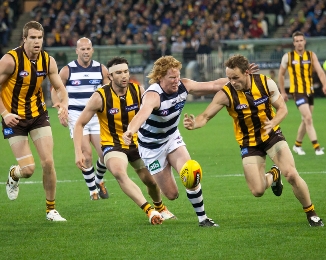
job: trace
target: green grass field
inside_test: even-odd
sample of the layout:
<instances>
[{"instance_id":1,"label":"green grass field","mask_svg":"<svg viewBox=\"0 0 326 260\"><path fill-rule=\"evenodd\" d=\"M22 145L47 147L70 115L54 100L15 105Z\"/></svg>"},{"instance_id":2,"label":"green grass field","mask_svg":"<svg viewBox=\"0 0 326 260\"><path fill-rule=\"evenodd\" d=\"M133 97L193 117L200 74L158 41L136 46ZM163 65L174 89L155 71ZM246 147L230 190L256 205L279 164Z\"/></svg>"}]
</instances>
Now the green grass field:
<instances>
[{"instance_id":1,"label":"green grass field","mask_svg":"<svg viewBox=\"0 0 326 260\"><path fill-rule=\"evenodd\" d=\"M16 163L6 140L0 139L1 158L0 170L1 174L0 185L0 259L185 259L189 260L206 259L326 259L326 228L310 228L300 204L295 198L288 183L284 183L284 190L281 197L275 197L270 189L260 198L256 198L250 193L243 176L239 149L233 135L232 122L225 109L203 128L195 131L188 131L179 126L192 158L200 162L203 169L202 184L206 213L219 224L221 228L199 228L196 215L186 197L185 191L178 176L176 177L180 192L179 198L175 201L163 200L169 208L179 219L168 221L159 226L150 225L146 216L120 189L117 183L108 171L105 178L110 195L109 200L90 201L87 188L79 169L75 166L73 144L66 129L59 125L54 109L50 109L51 120L55 144L54 156L58 180L56 201L58 210L68 221L64 223L54 223L45 220L45 197L42 185L41 171L38 158L34 151L37 168L31 179L21 180L19 198L13 202L7 198L5 187L9 166ZM294 155L298 171L308 184L313 202L319 215L326 220L326 155L316 157L308 138L305 137L303 147L306 152L305 156ZM292 100L288 104L289 114L281 126L290 146L294 143L300 118ZM315 103L314 122L320 144L326 146L325 121L326 99L316 99ZM206 107L208 103L188 103L183 112L198 114ZM145 188L130 168L129 175L141 188L150 202ZM267 165L271 167L272 163L268 158Z\"/></svg>"}]
</instances>

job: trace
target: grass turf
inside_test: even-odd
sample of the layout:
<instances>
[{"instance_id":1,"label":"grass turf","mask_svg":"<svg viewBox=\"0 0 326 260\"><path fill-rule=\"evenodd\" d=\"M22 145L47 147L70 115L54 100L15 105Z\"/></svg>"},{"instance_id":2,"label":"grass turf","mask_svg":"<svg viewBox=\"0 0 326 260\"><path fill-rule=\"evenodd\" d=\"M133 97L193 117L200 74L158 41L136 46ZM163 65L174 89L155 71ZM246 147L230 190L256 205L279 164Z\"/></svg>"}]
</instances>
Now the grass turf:
<instances>
[{"instance_id":1,"label":"grass turf","mask_svg":"<svg viewBox=\"0 0 326 260\"><path fill-rule=\"evenodd\" d=\"M9 166L16 163L6 140L0 139L1 154L0 205L0 219L1 259L152 259L157 258L176 259L324 259L326 254L325 228L310 228L299 202L295 199L290 186L284 179L284 190L281 197L275 197L269 188L261 199L253 197L247 187L242 171L239 148L234 138L231 118L227 114L226 110L222 111L203 128L195 131L187 131L180 124L180 129L192 158L201 163L203 170L202 184L206 213L219 224L220 228L199 228L196 216L187 198L179 177L175 174L181 195L174 202L163 198L165 203L179 219L167 221L159 226L151 226L145 215L121 190L118 184L108 171L105 176L106 184L111 197L107 200L90 201L88 191L80 172L74 163L74 155L73 144L69 137L68 130L59 125L55 111L49 108L55 144L54 153L58 181L56 201L58 210L68 221L64 223L54 223L45 220L45 200L39 159L33 147L37 168L32 178L21 181L19 198L14 201L8 200L5 189ZM310 140L305 136L303 147L306 152L305 156L294 155L298 171L308 184L313 202L319 215L326 218L325 194L326 170L326 156L315 156ZM292 148L300 120L299 114L292 100L287 103L289 114L281 125L284 135ZM326 109L326 99L315 99L314 123L321 146L326 145L324 109ZM204 110L208 103L187 103L183 112L197 114ZM133 171L129 168L129 175L141 188L146 197L150 200L145 188ZM271 167L272 163L268 158L267 165Z\"/></svg>"}]
</instances>

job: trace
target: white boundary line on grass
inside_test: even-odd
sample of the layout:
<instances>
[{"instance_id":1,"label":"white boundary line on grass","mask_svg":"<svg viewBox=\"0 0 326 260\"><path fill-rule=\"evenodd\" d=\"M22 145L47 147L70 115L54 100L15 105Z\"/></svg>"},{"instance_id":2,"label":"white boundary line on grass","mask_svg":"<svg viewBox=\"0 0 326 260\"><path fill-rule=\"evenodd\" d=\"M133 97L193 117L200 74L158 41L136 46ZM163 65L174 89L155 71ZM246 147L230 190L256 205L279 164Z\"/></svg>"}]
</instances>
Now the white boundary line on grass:
<instances>
[{"instance_id":1,"label":"white boundary line on grass","mask_svg":"<svg viewBox=\"0 0 326 260\"><path fill-rule=\"evenodd\" d=\"M216 178L229 177L242 177L245 175L243 174L221 174L217 175L211 176ZM57 180L57 183L63 183L80 182L84 182L84 180L82 179L78 180ZM22 184L41 184L44 182L40 181L23 181L19 183ZM317 172L299 172L300 176L302 174L326 174L326 171L321 171ZM4 185L7 183L5 182L0 182L0 185ZM133 179L137 179L139 178L131 177L129 178ZM113 179L109 181L115 181L115 179ZM107 181L109 180L104 180Z\"/></svg>"}]
</instances>

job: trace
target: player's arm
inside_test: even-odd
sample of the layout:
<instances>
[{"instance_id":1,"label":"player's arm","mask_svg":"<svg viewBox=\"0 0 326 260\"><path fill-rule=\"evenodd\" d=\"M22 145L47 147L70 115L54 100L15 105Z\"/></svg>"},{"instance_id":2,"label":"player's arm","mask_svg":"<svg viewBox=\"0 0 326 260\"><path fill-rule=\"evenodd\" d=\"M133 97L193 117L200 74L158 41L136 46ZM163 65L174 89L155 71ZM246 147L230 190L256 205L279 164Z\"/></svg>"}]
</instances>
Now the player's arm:
<instances>
[{"instance_id":1,"label":"player's arm","mask_svg":"<svg viewBox=\"0 0 326 260\"><path fill-rule=\"evenodd\" d=\"M61 124L65 126L67 126L68 120L68 94L64 85L58 73L58 70L56 62L53 57L50 56L50 65L49 72L48 76L51 83L51 84L55 90L60 102L55 104L54 103L54 107L58 107L59 108L58 112L58 116Z\"/></svg>"},{"instance_id":2,"label":"player's arm","mask_svg":"<svg viewBox=\"0 0 326 260\"><path fill-rule=\"evenodd\" d=\"M8 54L6 54L1 58L0 63L0 113L5 122L9 127L13 127L17 125L19 122L20 116L13 114L9 111L8 111L3 102L2 97L2 84L6 81L7 81L14 71L15 67L15 62L12 56Z\"/></svg>"},{"instance_id":3,"label":"player's arm","mask_svg":"<svg viewBox=\"0 0 326 260\"><path fill-rule=\"evenodd\" d=\"M82 148L83 130L84 126L89 122L96 112L102 110L102 106L103 102L101 95L97 92L94 92L87 103L84 109L81 113L74 126L73 139L75 151L75 162L78 168L82 170L85 169L85 158L82 152Z\"/></svg>"},{"instance_id":4,"label":"player's arm","mask_svg":"<svg viewBox=\"0 0 326 260\"><path fill-rule=\"evenodd\" d=\"M271 120L266 120L265 123L264 129L266 130L266 134L269 134L270 132L275 126L280 124L286 116L288 112L287 107L282 95L280 93L278 88L276 84L272 79L268 79L267 81L267 85L270 93L270 98L272 106L276 109L276 113L273 119Z\"/></svg>"},{"instance_id":5,"label":"player's arm","mask_svg":"<svg viewBox=\"0 0 326 260\"><path fill-rule=\"evenodd\" d=\"M128 146L131 142L133 134L135 134L150 115L153 110L159 108L160 104L160 97L158 93L153 91L149 91L143 96L142 103L140 110L138 112L133 118L129 124L126 132L124 132L122 137L125 142Z\"/></svg>"},{"instance_id":6,"label":"player's arm","mask_svg":"<svg viewBox=\"0 0 326 260\"><path fill-rule=\"evenodd\" d=\"M312 56L312 60L314 68L322 84L322 90L325 95L326 95L326 78L325 73L319 62L317 57L315 53L313 51Z\"/></svg>"},{"instance_id":7,"label":"player's arm","mask_svg":"<svg viewBox=\"0 0 326 260\"><path fill-rule=\"evenodd\" d=\"M221 90L226 84L229 80L228 78L220 78L216 80L207 82L198 82L185 78L181 79L181 80L190 94L194 95L199 96L210 94L214 94ZM252 74L259 70L258 65L257 65L253 63L249 65L249 69L247 73Z\"/></svg>"},{"instance_id":8,"label":"player's arm","mask_svg":"<svg viewBox=\"0 0 326 260\"><path fill-rule=\"evenodd\" d=\"M183 122L184 127L189 130L192 130L203 127L206 123L216 115L223 107L228 105L229 104L229 100L225 93L223 91L219 91L221 92L216 93L212 101L205 110L204 112L195 117L192 114L188 116L186 113Z\"/></svg>"},{"instance_id":9,"label":"player's arm","mask_svg":"<svg viewBox=\"0 0 326 260\"><path fill-rule=\"evenodd\" d=\"M102 84L105 85L110 83L109 74L107 67L102 64L101 65L101 66L103 78Z\"/></svg>"},{"instance_id":10,"label":"player's arm","mask_svg":"<svg viewBox=\"0 0 326 260\"><path fill-rule=\"evenodd\" d=\"M66 86L67 81L69 76L69 70L68 66L65 66L60 70L59 75L64 86ZM60 103L60 98L59 98L56 90L52 87L51 90L51 99L53 104L55 105ZM58 111L59 109L59 107L55 106L57 109Z\"/></svg>"},{"instance_id":11,"label":"player's arm","mask_svg":"<svg viewBox=\"0 0 326 260\"><path fill-rule=\"evenodd\" d=\"M288 55L287 53L283 55L280 66L278 76L278 82L281 94L282 95L284 100L287 101L288 101L288 98L287 93L286 93L284 84L285 80L285 74L287 69L288 59Z\"/></svg>"}]
</instances>

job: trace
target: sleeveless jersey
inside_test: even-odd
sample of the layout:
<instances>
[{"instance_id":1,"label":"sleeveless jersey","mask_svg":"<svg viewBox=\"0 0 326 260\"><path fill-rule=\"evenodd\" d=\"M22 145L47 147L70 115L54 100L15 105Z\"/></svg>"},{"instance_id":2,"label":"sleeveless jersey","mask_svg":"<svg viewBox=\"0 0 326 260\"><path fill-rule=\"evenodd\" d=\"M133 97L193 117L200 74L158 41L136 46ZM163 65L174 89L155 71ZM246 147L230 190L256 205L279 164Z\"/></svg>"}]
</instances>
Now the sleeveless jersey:
<instances>
[{"instance_id":1,"label":"sleeveless jersey","mask_svg":"<svg viewBox=\"0 0 326 260\"><path fill-rule=\"evenodd\" d=\"M150 91L153 91L158 93L160 97L160 108L157 110L153 110L149 117L143 124L140 128L138 132L138 141L140 146L150 149L156 149L160 147L168 141L170 136L177 131L180 119L180 115L185 104L186 99L188 94L187 90L180 80L179 85L178 92L172 94L168 94L164 92L160 85L156 83L151 85L144 94Z\"/></svg>"},{"instance_id":2,"label":"sleeveless jersey","mask_svg":"<svg viewBox=\"0 0 326 260\"><path fill-rule=\"evenodd\" d=\"M71 62L67 65L69 69L69 75L68 79L66 83L66 88L68 93L69 99L69 103L68 110L83 111L89 99L93 93L97 90L98 86L102 85L103 78L101 66L99 62L92 60L91 64L86 68L80 66L76 60Z\"/></svg>"},{"instance_id":3,"label":"sleeveless jersey","mask_svg":"<svg viewBox=\"0 0 326 260\"><path fill-rule=\"evenodd\" d=\"M2 91L1 95L5 108L10 112L18 115L23 119L31 119L43 114L46 110L42 88L41 84L47 75L49 70L50 60L48 53L42 50L39 54L37 60L33 61L29 59L24 50L24 45L21 46L9 51L8 54L12 56L15 62L15 68L13 74L9 77L7 81L2 84Z\"/></svg>"},{"instance_id":4,"label":"sleeveless jersey","mask_svg":"<svg viewBox=\"0 0 326 260\"><path fill-rule=\"evenodd\" d=\"M231 86L230 82L221 89L227 96L231 104L227 108L229 114L233 119L234 132L236 139L240 146L244 147L249 146L256 146L267 140L270 135L264 135L266 131L262 128L265 126L264 122L268 119L270 120L276 115L272 107L270 99L270 93L267 86L267 77L261 74L253 74L251 77L251 90L245 92L236 90ZM279 129L279 124L273 128L272 133Z\"/></svg>"},{"instance_id":5,"label":"sleeveless jersey","mask_svg":"<svg viewBox=\"0 0 326 260\"><path fill-rule=\"evenodd\" d=\"M312 69L313 68L312 59L312 51L305 51L301 57L297 52L293 51L288 53L288 69L290 81L290 86L289 93L300 93L309 94L313 93Z\"/></svg>"},{"instance_id":6,"label":"sleeveless jersey","mask_svg":"<svg viewBox=\"0 0 326 260\"><path fill-rule=\"evenodd\" d=\"M100 125L100 130L101 146L113 146L122 148L127 149L135 148L138 146L137 139L137 134L133 135L132 142L129 146L125 144L122 138L123 133L126 131L129 124L132 119L140 109L141 98L141 94L139 85L131 83L129 83L127 91L125 95L119 97L114 91L112 87L112 83L109 83L96 91L102 96L103 109L97 112L98 117Z\"/></svg>"}]
</instances>

